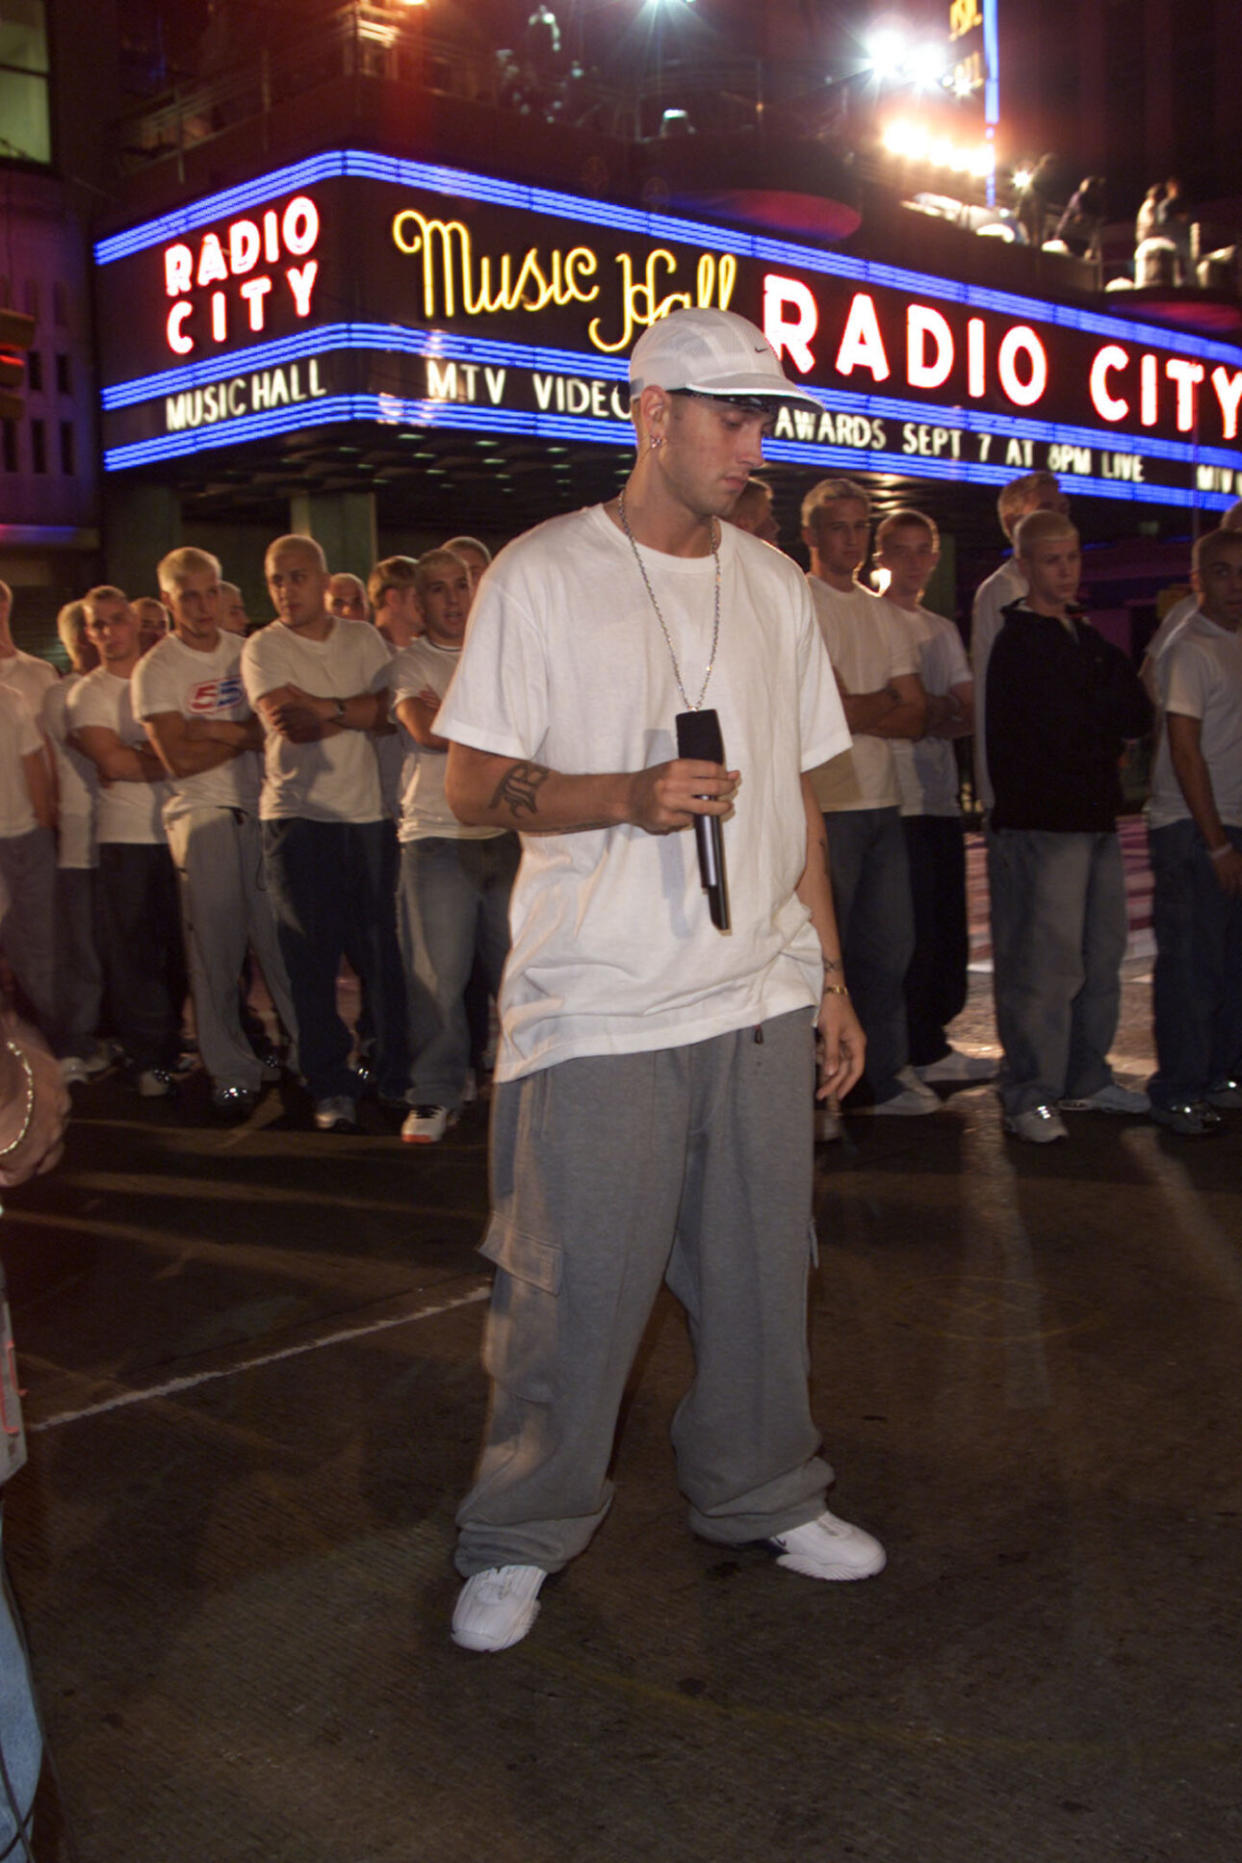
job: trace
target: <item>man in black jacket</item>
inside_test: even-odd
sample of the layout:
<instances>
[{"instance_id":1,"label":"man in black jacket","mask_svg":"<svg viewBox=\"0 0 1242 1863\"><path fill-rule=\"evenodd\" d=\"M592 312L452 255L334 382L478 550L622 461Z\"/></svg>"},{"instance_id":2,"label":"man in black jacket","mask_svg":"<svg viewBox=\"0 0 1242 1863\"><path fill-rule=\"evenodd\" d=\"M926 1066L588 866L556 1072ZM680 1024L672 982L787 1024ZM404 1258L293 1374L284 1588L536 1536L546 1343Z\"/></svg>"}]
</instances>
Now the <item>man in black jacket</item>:
<instances>
[{"instance_id":1,"label":"man in black jacket","mask_svg":"<svg viewBox=\"0 0 1242 1863\"><path fill-rule=\"evenodd\" d=\"M1000 1083L1007 1131L1040 1144L1068 1136L1060 1111L1147 1112L1147 1096L1115 1083L1107 1057L1116 1030L1127 927L1124 876L1115 820L1122 800L1117 766L1124 740L1141 735L1150 723L1151 705L1130 661L1081 618L1074 607L1080 572L1079 534L1061 513L1040 510L1023 519L1015 534L1016 555L1028 582L1028 596L1008 606L988 664L986 706L987 758L995 794L989 855L996 1017L1005 1060Z\"/></svg>"}]
</instances>

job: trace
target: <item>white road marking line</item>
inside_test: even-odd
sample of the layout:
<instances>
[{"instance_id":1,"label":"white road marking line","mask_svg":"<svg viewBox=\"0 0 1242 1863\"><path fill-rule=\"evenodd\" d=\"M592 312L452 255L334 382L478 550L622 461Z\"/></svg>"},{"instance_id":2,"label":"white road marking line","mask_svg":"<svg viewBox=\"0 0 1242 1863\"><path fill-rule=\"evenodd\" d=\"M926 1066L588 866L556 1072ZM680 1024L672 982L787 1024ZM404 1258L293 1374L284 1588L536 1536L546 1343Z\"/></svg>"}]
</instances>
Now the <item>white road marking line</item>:
<instances>
[{"instance_id":1,"label":"white road marking line","mask_svg":"<svg viewBox=\"0 0 1242 1863\"><path fill-rule=\"evenodd\" d=\"M157 1385L121 1391L113 1396L75 1410L63 1412L26 1425L27 1433L31 1435L124 1407L181 1393L220 1379L231 1377L329 1346L334 1346L446 1313L489 1298L490 1283L455 1299L437 1305L347 1328L214 1370L172 1379Z\"/></svg>"}]
</instances>

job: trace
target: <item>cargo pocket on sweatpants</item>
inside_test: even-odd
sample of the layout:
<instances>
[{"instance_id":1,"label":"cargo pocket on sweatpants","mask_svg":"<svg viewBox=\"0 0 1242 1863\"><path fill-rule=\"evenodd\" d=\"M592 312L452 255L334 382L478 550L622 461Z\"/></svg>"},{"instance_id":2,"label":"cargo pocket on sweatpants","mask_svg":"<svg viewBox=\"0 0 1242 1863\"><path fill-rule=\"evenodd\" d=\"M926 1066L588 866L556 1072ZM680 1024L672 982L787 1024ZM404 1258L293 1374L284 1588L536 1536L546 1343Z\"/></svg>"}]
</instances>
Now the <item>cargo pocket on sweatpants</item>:
<instances>
[{"instance_id":1,"label":"cargo pocket on sweatpants","mask_svg":"<svg viewBox=\"0 0 1242 1863\"><path fill-rule=\"evenodd\" d=\"M532 1403L549 1403L555 1394L558 1353L559 1309L558 1295L562 1276L562 1250L558 1246L521 1231L502 1219L493 1218L479 1252L496 1265L497 1273L484 1337L483 1360L486 1371L501 1387Z\"/></svg>"}]
</instances>

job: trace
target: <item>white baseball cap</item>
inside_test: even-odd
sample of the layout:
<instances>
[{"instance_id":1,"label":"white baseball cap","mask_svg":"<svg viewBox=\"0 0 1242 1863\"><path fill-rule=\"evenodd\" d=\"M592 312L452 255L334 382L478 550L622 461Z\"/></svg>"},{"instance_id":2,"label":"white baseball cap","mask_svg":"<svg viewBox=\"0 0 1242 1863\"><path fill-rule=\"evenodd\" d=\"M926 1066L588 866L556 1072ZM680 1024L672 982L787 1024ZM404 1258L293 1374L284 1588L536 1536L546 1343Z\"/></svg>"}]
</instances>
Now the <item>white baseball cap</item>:
<instances>
[{"instance_id":1,"label":"white baseball cap","mask_svg":"<svg viewBox=\"0 0 1242 1863\"><path fill-rule=\"evenodd\" d=\"M757 326L736 313L708 308L677 309L650 325L636 343L629 361L630 396L636 397L648 386L742 401L801 403L821 410L822 402L787 380L774 349Z\"/></svg>"}]
</instances>

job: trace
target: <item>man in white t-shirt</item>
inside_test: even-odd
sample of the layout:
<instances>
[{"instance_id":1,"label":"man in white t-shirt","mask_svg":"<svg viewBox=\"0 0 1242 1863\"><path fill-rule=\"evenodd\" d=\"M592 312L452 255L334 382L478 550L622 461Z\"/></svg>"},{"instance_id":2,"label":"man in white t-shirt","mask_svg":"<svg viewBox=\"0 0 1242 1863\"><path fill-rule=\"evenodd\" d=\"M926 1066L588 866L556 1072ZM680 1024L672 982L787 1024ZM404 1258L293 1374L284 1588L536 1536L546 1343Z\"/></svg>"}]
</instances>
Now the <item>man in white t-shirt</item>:
<instances>
[{"instance_id":1,"label":"man in white t-shirt","mask_svg":"<svg viewBox=\"0 0 1242 1863\"><path fill-rule=\"evenodd\" d=\"M827 479L816 484L802 501L803 537L812 557L808 583L820 629L835 673L852 739L850 751L811 773L811 784L825 820L842 948L856 1009L867 1038L867 1059L858 1109L888 1115L920 1115L937 1111L940 1099L910 1068L903 983L914 945L914 924L893 741L922 733L927 705L907 633L884 601L856 579L871 542L868 495L851 480Z\"/></svg>"},{"instance_id":2,"label":"man in white t-shirt","mask_svg":"<svg viewBox=\"0 0 1242 1863\"><path fill-rule=\"evenodd\" d=\"M57 683L57 670L47 661L18 649L13 642L11 631L12 591L7 583L0 581L0 681L20 692L36 722L40 719L44 695L49 688Z\"/></svg>"},{"instance_id":3,"label":"man in white t-shirt","mask_svg":"<svg viewBox=\"0 0 1242 1863\"><path fill-rule=\"evenodd\" d=\"M55 884L56 877L55 806L43 735L24 696L14 687L0 681L0 947L40 1029L58 1056L65 1053L57 1014L54 969Z\"/></svg>"},{"instance_id":4,"label":"man in white t-shirt","mask_svg":"<svg viewBox=\"0 0 1242 1863\"><path fill-rule=\"evenodd\" d=\"M99 666L99 654L86 635L86 615L81 600L62 606L56 624L72 670L68 676L46 689L40 723L56 764L58 824L56 890L55 974L58 1023L64 1045L62 1071L68 1083L81 1083L106 1070L111 1058L107 1045L98 1039L103 993L103 976L96 941L95 879L98 862L95 821L99 787L97 767L70 740L67 718L68 698L82 678Z\"/></svg>"},{"instance_id":5,"label":"man in white t-shirt","mask_svg":"<svg viewBox=\"0 0 1242 1863\"><path fill-rule=\"evenodd\" d=\"M1201 608L1197 591L1191 590L1171 605L1148 643L1140 672L1150 697L1158 704L1160 692L1158 671L1159 662L1180 634L1184 626ZM1242 533L1242 500L1238 500L1225 512L1220 525L1221 530Z\"/></svg>"},{"instance_id":6,"label":"man in white t-shirt","mask_svg":"<svg viewBox=\"0 0 1242 1863\"><path fill-rule=\"evenodd\" d=\"M145 1098L168 1095L180 1046L182 1012L187 989L184 947L175 875L161 816L169 791L164 769L133 712L131 678L140 657L140 621L122 590L104 584L84 596L87 636L100 655L101 665L78 683L67 699L67 722L75 744L95 764L100 780L97 826L98 855L98 932L110 1020L123 1045L134 1084Z\"/></svg>"},{"instance_id":7,"label":"man in white t-shirt","mask_svg":"<svg viewBox=\"0 0 1242 1863\"><path fill-rule=\"evenodd\" d=\"M884 598L908 634L916 656L916 669L928 703L923 737L892 739L908 858L914 921L914 949L904 982L910 1064L923 1082L957 1084L994 1077L996 1062L953 1049L944 1031L966 1005L969 950L964 834L959 799L959 774L953 741L970 735L973 728L973 684L961 637L954 623L921 605L924 590L939 561L939 534L933 521L916 510L899 510L883 520L876 532L876 560L889 579Z\"/></svg>"},{"instance_id":8,"label":"man in white t-shirt","mask_svg":"<svg viewBox=\"0 0 1242 1863\"><path fill-rule=\"evenodd\" d=\"M278 1015L290 1038L295 1035L293 1012L268 895L261 878L262 856L258 818L263 731L246 698L240 671L243 640L220 627L220 566L214 555L184 546L163 557L157 571L162 597L173 617L174 631L143 656L133 674L134 709L168 774L170 791L162 817L178 876L200 1056L212 1083L212 1109L218 1118L236 1120L248 1117L266 1080L279 1076L269 1055L258 1055L240 1025L239 978L252 943Z\"/></svg>"},{"instance_id":9,"label":"man in white t-shirt","mask_svg":"<svg viewBox=\"0 0 1242 1863\"><path fill-rule=\"evenodd\" d=\"M266 731L266 767L260 807L265 871L296 1015L301 1067L315 1103L314 1122L321 1131L354 1129L360 1081L350 1067L351 1036L337 1009L337 978L343 954L358 968L375 1021L375 1077L382 1098L401 1104L408 1082L404 987L395 928L395 840L381 794L374 733L387 728L389 647L371 624L338 619L327 609L328 574L321 546L308 536L292 535L275 540L266 554L266 575L278 619L247 639L241 661L246 692Z\"/></svg>"},{"instance_id":10,"label":"man in white t-shirt","mask_svg":"<svg viewBox=\"0 0 1242 1863\"><path fill-rule=\"evenodd\" d=\"M1148 1085L1152 1118L1182 1136L1199 1136L1221 1129L1220 1108L1242 1108L1242 534L1222 528L1199 539L1193 556L1198 608L1157 663L1156 680L1164 718L1149 807L1149 836L1154 885L1153 920L1158 949L1153 978L1157 1069Z\"/></svg>"},{"instance_id":11,"label":"man in white t-shirt","mask_svg":"<svg viewBox=\"0 0 1242 1863\"><path fill-rule=\"evenodd\" d=\"M468 535L462 534L446 540L440 547L454 553L465 563L469 579L472 598L485 571L492 561L492 552L479 540Z\"/></svg>"},{"instance_id":12,"label":"man in white t-shirt","mask_svg":"<svg viewBox=\"0 0 1242 1863\"><path fill-rule=\"evenodd\" d=\"M394 652L400 651L424 633L424 620L416 583L417 560L408 556L398 555L379 561L370 572L366 591L374 624Z\"/></svg>"},{"instance_id":13,"label":"man in white t-shirt","mask_svg":"<svg viewBox=\"0 0 1242 1863\"><path fill-rule=\"evenodd\" d=\"M732 313L686 309L655 322L638 342L629 367L639 457L619 499L543 525L501 553L480 584L460 665L436 726L450 742L445 793L464 823L520 831L524 856L514 888L492 1127L493 1214L483 1252L498 1266L484 1358L494 1382L488 1432L475 1486L460 1508L454 1640L471 1650L503 1650L530 1630L542 1580L582 1551L610 1507L609 1465L621 1396L653 1302L665 1279L691 1315L697 1377L673 1424L679 1481L698 1534L728 1546L763 1540L789 1568L823 1579L865 1578L885 1563L875 1540L823 1511L828 1472L808 1407L804 1334L812 1164L812 1028L824 1038L822 1094L847 1090L857 1075L862 1037L844 991L821 818L802 773L846 746L848 734L802 578L784 557L722 521L754 467L779 404L808 398L787 383L761 331ZM708 913L691 826L698 816L720 822L733 929L724 937ZM678 758L675 718L702 705L718 712L727 761Z\"/></svg>"},{"instance_id":14,"label":"man in white t-shirt","mask_svg":"<svg viewBox=\"0 0 1242 1863\"><path fill-rule=\"evenodd\" d=\"M244 639L250 631L250 623L240 587L234 583L220 579L219 626L221 630Z\"/></svg>"},{"instance_id":15,"label":"man in white t-shirt","mask_svg":"<svg viewBox=\"0 0 1242 1863\"><path fill-rule=\"evenodd\" d=\"M1004 610L1027 594L1027 581L1016 556L1011 554L978 588L973 602L970 647L975 702L974 761L976 804L986 815L994 801L987 763L985 711L987 668L992 646L1004 622ZM1005 484L998 497L998 516L1006 538L1011 544L1018 524L1028 514L1041 508L1065 514L1069 507L1054 473L1042 470L1019 477Z\"/></svg>"},{"instance_id":16,"label":"man in white t-shirt","mask_svg":"<svg viewBox=\"0 0 1242 1863\"><path fill-rule=\"evenodd\" d=\"M349 572L335 572L329 577L328 606L330 612L337 618L369 622L372 618L365 584L360 578Z\"/></svg>"},{"instance_id":17,"label":"man in white t-shirt","mask_svg":"<svg viewBox=\"0 0 1242 1863\"><path fill-rule=\"evenodd\" d=\"M418 563L417 592L427 631L394 657L389 669L393 712L400 725L403 755L398 926L408 985L412 1108L401 1129L408 1143L437 1143L458 1117L470 1063L470 1033L464 994L476 959L481 963L488 991L497 996L509 945L509 900L520 854L516 835L491 826L469 827L457 820L445 799L444 776L448 742L433 729L437 711L457 667L471 602L469 574L464 561L446 548L428 551Z\"/></svg>"}]
</instances>

